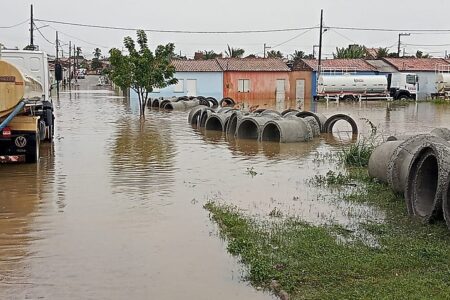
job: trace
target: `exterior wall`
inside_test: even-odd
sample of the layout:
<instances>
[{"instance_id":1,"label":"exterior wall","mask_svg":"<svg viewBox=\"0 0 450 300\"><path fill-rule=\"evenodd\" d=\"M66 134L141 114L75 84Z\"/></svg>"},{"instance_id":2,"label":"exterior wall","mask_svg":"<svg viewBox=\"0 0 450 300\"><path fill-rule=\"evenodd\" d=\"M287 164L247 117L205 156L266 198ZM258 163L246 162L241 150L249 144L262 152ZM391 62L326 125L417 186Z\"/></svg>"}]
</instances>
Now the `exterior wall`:
<instances>
[{"instance_id":1,"label":"exterior wall","mask_svg":"<svg viewBox=\"0 0 450 300\"><path fill-rule=\"evenodd\" d=\"M187 86L186 79L197 79L197 96L213 97L220 101L223 97L223 72L178 72L173 76L179 80L184 80L183 92L174 92L174 85L168 87L160 90L161 91L150 93L149 97L154 98L158 98L162 97L166 98L186 96L187 94ZM131 98L137 98L137 94L133 91L131 91Z\"/></svg>"},{"instance_id":2,"label":"exterior wall","mask_svg":"<svg viewBox=\"0 0 450 300\"><path fill-rule=\"evenodd\" d=\"M304 80L305 82L304 101L303 108L308 107L312 100L312 90L313 86L312 79L312 72L308 71L293 71L289 73L290 89L290 93L289 98L295 100L296 100L296 81L299 80ZM296 104L296 108L298 108L297 102Z\"/></svg>"},{"instance_id":3,"label":"exterior wall","mask_svg":"<svg viewBox=\"0 0 450 300\"><path fill-rule=\"evenodd\" d=\"M290 100L290 83L289 72L242 72L224 71L223 91L224 97L229 97L233 99L237 102L245 102L251 104L260 104L273 105L276 100L276 85L277 79L285 79L285 100ZM238 79L250 79L250 92L244 93L238 92Z\"/></svg>"}]
</instances>

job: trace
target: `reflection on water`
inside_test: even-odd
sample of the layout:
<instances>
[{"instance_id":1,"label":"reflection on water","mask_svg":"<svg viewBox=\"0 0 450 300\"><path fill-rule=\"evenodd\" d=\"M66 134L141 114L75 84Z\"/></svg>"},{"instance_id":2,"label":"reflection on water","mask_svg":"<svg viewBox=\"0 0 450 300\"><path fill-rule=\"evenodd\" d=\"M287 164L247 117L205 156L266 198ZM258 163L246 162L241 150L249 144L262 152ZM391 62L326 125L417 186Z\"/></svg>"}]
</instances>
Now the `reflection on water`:
<instances>
[{"instance_id":1,"label":"reflection on water","mask_svg":"<svg viewBox=\"0 0 450 300\"><path fill-rule=\"evenodd\" d=\"M307 181L316 175L324 175L330 170L339 171L340 167L327 155L354 141L345 124L337 123L335 132L306 143L291 144L265 143L228 139L222 133L198 131L187 124L187 112L148 111L145 122L140 122L136 103L102 87L95 87L97 79L88 77L78 89L63 91L59 99L55 100L57 120L55 146L43 148L41 163L34 165L0 165L0 299L125 299L271 299L270 295L255 291L240 281L242 270L236 260L227 254L223 242L212 234L217 231L202 206L209 199L237 206L250 215L266 219L275 207L286 215L297 216L313 224L336 223L355 228L363 221L382 222L385 215L373 207L343 201L339 191L329 191L308 185ZM312 110L329 116L338 113L349 113L357 122L363 135L370 136L371 128L362 118L370 119L382 134L426 132L437 126L449 125L450 108L425 103L402 106L384 102L364 102L360 103L304 103Z\"/></svg>"}]
</instances>

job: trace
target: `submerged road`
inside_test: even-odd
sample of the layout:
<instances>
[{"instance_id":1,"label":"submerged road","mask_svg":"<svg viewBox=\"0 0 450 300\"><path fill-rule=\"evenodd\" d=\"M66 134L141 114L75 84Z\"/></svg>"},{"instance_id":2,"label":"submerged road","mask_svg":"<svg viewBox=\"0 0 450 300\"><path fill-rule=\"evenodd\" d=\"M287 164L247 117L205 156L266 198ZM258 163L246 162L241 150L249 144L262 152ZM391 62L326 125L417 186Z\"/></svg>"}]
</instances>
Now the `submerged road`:
<instances>
[{"instance_id":1,"label":"submerged road","mask_svg":"<svg viewBox=\"0 0 450 300\"><path fill-rule=\"evenodd\" d=\"M226 253L226 244L217 236L217 229L202 206L210 199L238 206L251 215L267 216L274 207L318 225L331 221L345 224L356 222L358 218L382 220L384 216L375 209L356 204L335 203L304 182L313 175L326 173L333 166L319 155L339 148L338 144L322 139L295 145L262 145L250 142L228 143L214 134L200 134L188 126L185 112L166 113L149 111L145 122L140 121L135 103L119 96L113 91L95 86L98 78L88 75L77 90L63 91L59 99L55 99L57 125L54 145L43 145L40 163L35 165L0 165L0 299L266 299L273 299L270 295L257 291L241 280L245 271L236 259ZM386 133L419 131L426 132L437 126L448 125L450 112L445 106L439 107L428 104L387 109L385 103L365 105L322 105L317 108L328 115L341 111L350 111L357 117L369 118Z\"/></svg>"}]
</instances>

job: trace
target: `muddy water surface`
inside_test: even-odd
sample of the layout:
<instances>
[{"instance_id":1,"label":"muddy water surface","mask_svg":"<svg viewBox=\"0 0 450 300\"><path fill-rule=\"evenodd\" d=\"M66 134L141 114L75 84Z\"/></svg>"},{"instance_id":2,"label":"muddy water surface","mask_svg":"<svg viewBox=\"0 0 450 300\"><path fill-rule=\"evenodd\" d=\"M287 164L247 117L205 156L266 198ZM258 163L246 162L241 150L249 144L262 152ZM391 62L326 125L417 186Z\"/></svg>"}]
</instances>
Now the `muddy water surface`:
<instances>
[{"instance_id":1,"label":"muddy water surface","mask_svg":"<svg viewBox=\"0 0 450 300\"><path fill-rule=\"evenodd\" d=\"M294 215L314 224L335 223L352 226L362 220L383 221L383 213L374 208L339 201L339 196L307 184L309 178L339 167L327 155L332 151L340 151L339 137L348 136L345 124L339 125L333 137L317 139L310 143L283 145L258 143L246 141L226 141L219 133L201 133L187 125L187 112L166 113L149 111L145 122L140 122L135 102L122 98L112 91L95 87L96 78L87 77L77 91L65 92L56 101L57 132L54 145L44 145L38 165L0 165L0 299L226 299L272 299L270 295L255 290L240 280L245 272L235 259L227 254L224 242L217 235L217 230L202 207L205 202L213 200L236 205L248 214L266 218L275 208L285 215ZM329 115L339 112L349 113L357 119L364 135L371 129L360 118L369 118L383 134L430 131L433 127L449 125L450 111L447 107L428 104L393 106L382 103L340 104L331 103L312 106L313 110Z\"/></svg>"}]
</instances>

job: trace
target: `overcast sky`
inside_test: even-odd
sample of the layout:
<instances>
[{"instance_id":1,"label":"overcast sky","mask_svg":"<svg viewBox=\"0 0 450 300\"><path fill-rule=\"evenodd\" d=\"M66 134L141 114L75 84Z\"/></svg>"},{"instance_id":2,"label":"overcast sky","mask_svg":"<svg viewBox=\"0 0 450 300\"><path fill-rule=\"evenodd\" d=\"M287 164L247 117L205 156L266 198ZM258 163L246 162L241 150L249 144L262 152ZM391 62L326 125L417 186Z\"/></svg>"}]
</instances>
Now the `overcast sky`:
<instances>
[{"instance_id":1,"label":"overcast sky","mask_svg":"<svg viewBox=\"0 0 450 300\"><path fill-rule=\"evenodd\" d=\"M374 1L352 0L317 0L311 1L291 0L266 1L240 0L196 0L147 1L129 0L124 1L110 0L95 0L59 1L41 0L32 2L23 0L14 0L3 4L0 10L0 42L9 47L18 46L22 48L29 43L29 23L7 29L1 27L17 24L29 18L29 4L34 4L35 18L89 24L151 29L205 31L258 30L307 27L319 25L320 9L324 9L324 26L360 27L403 29L450 29L450 0L411 0L407 1L383 0ZM302 34L302 31L250 34L186 34L150 33L150 42L153 46L161 43L174 42L178 51L191 58L196 50L212 50L223 53L227 45L244 48L247 54L263 54L263 43L272 46L283 43L292 38L296 38L276 48L287 55L298 49L311 54L314 43L318 44L319 30L315 29ZM60 39L65 43L70 40L81 46L85 54L90 54L97 45L105 54L111 46L121 48L124 36L136 34L130 31L83 28L65 25L36 22L37 27L51 25L40 29L43 35L52 42L55 40L55 30L60 31ZM398 32L367 32L331 29L324 34L324 54L330 56L336 48L355 43L373 47L391 47L392 53L397 51ZM407 53L414 53L418 49L435 56L444 56L445 50L450 50L450 32L437 34L415 34L402 38ZM54 54L54 46L45 41L36 31L35 43L48 52ZM67 52L68 46L64 46Z\"/></svg>"}]
</instances>

